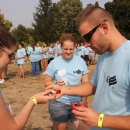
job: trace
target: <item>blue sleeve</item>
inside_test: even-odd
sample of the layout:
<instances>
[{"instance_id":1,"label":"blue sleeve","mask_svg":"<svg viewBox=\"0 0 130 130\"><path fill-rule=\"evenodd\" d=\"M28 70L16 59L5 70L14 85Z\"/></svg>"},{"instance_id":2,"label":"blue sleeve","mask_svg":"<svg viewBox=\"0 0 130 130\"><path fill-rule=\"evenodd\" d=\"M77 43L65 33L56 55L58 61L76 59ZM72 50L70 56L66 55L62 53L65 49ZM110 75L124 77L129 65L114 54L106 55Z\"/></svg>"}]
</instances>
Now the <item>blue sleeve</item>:
<instances>
[{"instance_id":1,"label":"blue sleeve","mask_svg":"<svg viewBox=\"0 0 130 130\"><path fill-rule=\"evenodd\" d=\"M26 53L24 47L22 51L24 56L25 54L26 56Z\"/></svg>"}]
</instances>

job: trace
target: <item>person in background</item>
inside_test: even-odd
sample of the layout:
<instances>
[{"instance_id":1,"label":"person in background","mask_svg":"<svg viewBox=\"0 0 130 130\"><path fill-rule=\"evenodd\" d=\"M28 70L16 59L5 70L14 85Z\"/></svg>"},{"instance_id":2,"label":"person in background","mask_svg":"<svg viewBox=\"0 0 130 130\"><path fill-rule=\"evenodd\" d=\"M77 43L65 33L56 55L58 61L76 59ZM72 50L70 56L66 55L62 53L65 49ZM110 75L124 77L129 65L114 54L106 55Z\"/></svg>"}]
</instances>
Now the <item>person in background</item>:
<instances>
[{"instance_id":1,"label":"person in background","mask_svg":"<svg viewBox=\"0 0 130 130\"><path fill-rule=\"evenodd\" d=\"M29 57L30 58L29 54L27 53L28 51L31 47L30 43L28 43L28 45L26 47L26 61L29 62L30 61Z\"/></svg>"},{"instance_id":2,"label":"person in background","mask_svg":"<svg viewBox=\"0 0 130 130\"><path fill-rule=\"evenodd\" d=\"M0 73L0 84L4 83L6 78L7 78L7 76L8 64L3 71L4 72Z\"/></svg>"},{"instance_id":3,"label":"person in background","mask_svg":"<svg viewBox=\"0 0 130 130\"><path fill-rule=\"evenodd\" d=\"M54 49L55 54L55 58L61 55L62 55L61 45L59 41L56 41L56 43L53 49Z\"/></svg>"},{"instance_id":4,"label":"person in background","mask_svg":"<svg viewBox=\"0 0 130 130\"><path fill-rule=\"evenodd\" d=\"M42 66L44 70L43 74L45 75L46 74L46 70L48 65L48 54L49 46L48 48L46 43L43 43L42 51L46 53L43 53L42 56Z\"/></svg>"},{"instance_id":5,"label":"person in background","mask_svg":"<svg viewBox=\"0 0 130 130\"><path fill-rule=\"evenodd\" d=\"M22 43L19 43L18 47L20 48L17 50L16 57L17 62L19 71L20 78L25 78L24 73L23 67L26 54L24 46Z\"/></svg>"},{"instance_id":6,"label":"person in background","mask_svg":"<svg viewBox=\"0 0 130 130\"><path fill-rule=\"evenodd\" d=\"M81 47L81 44L79 42L77 45L77 55L81 57L82 53L82 51L80 47Z\"/></svg>"},{"instance_id":7,"label":"person in background","mask_svg":"<svg viewBox=\"0 0 130 130\"><path fill-rule=\"evenodd\" d=\"M85 54L84 50L85 46L84 48L84 43L82 43L80 44L81 54L81 58L84 59L84 54L85 56L84 52Z\"/></svg>"},{"instance_id":8,"label":"person in background","mask_svg":"<svg viewBox=\"0 0 130 130\"><path fill-rule=\"evenodd\" d=\"M88 49L88 56L87 65L95 65L96 63L96 55L95 51L94 51L88 46L90 45L85 43L84 46L84 47Z\"/></svg>"},{"instance_id":9,"label":"person in background","mask_svg":"<svg viewBox=\"0 0 130 130\"><path fill-rule=\"evenodd\" d=\"M31 72L31 76L36 76L34 75L39 76L39 63L40 57L42 50L39 48L37 43L34 43L32 48L29 49L27 53L30 55L30 60L32 68Z\"/></svg>"},{"instance_id":10,"label":"person in background","mask_svg":"<svg viewBox=\"0 0 130 130\"><path fill-rule=\"evenodd\" d=\"M106 10L98 6L88 6L82 10L79 14L77 18L77 23L76 23L78 30L85 41L85 44L89 44L89 47L95 51L99 56L95 71L91 81L86 83L81 84L76 86L64 86L52 85L45 89L61 90L61 94L56 96L56 99L63 95L68 95L85 96L94 95L94 98L92 107L85 108L81 107L76 107L76 110L72 111L76 118L83 121L85 124L90 126L90 130L129 130L130 128L130 71L130 41L125 38L117 29L115 25L111 14Z\"/></svg>"},{"instance_id":11,"label":"person in background","mask_svg":"<svg viewBox=\"0 0 130 130\"><path fill-rule=\"evenodd\" d=\"M30 56L30 60L32 67L31 76L36 76L34 75L39 76L40 75L39 62L41 59L41 54L43 54L47 52L41 49L43 48L39 47L39 43L34 43L32 48L27 51L29 52L27 52Z\"/></svg>"},{"instance_id":12,"label":"person in background","mask_svg":"<svg viewBox=\"0 0 130 130\"><path fill-rule=\"evenodd\" d=\"M97 61L96 60L96 54L94 50L93 52L92 48L89 52L89 64L91 65L95 65Z\"/></svg>"},{"instance_id":13,"label":"person in background","mask_svg":"<svg viewBox=\"0 0 130 130\"><path fill-rule=\"evenodd\" d=\"M2 89L0 92L0 130L22 130L24 127L28 119L31 112L36 104L45 103L49 101L54 99L54 95L50 94L50 90L33 95L24 107L16 116L12 117L9 111L5 102L4 101L2 93ZM14 37L6 30L4 28L0 27L0 73L2 73L9 63L14 59L15 55L14 53L16 48L16 41Z\"/></svg>"},{"instance_id":14,"label":"person in background","mask_svg":"<svg viewBox=\"0 0 130 130\"><path fill-rule=\"evenodd\" d=\"M92 49L90 47L86 47L85 44L83 50L84 54L83 58L87 65L88 67L89 65L89 61L90 63L89 58L89 54Z\"/></svg>"},{"instance_id":15,"label":"person in background","mask_svg":"<svg viewBox=\"0 0 130 130\"><path fill-rule=\"evenodd\" d=\"M55 53L53 49L53 45L54 44L50 43L49 49L48 52L49 57L48 55L49 58L48 61L48 64L54 59Z\"/></svg>"},{"instance_id":16,"label":"person in background","mask_svg":"<svg viewBox=\"0 0 130 130\"><path fill-rule=\"evenodd\" d=\"M63 34L60 38L61 47L62 51L62 55L60 56L59 56L50 62L46 71L46 75L45 77L44 84L46 87L50 85L55 81L55 84L57 84L61 86L66 85L72 85L72 86L82 83L88 82L88 70L85 63L81 57L74 55L74 51L76 42L74 37L70 34ZM49 102L49 110L51 118L51 119L53 122L55 130L66 130L68 125L69 120L72 121L77 129L81 130L80 127L81 122L75 118L71 111L72 110L70 104L70 102L74 102L74 104L78 104L76 103L80 101L85 101L87 100L86 97L73 96L69 96L65 95L66 96L62 96L60 99L54 100ZM83 127L82 130L84 130Z\"/></svg>"},{"instance_id":17,"label":"person in background","mask_svg":"<svg viewBox=\"0 0 130 130\"><path fill-rule=\"evenodd\" d=\"M76 43L75 46L74 55L79 55L77 54L78 50L78 43Z\"/></svg>"},{"instance_id":18,"label":"person in background","mask_svg":"<svg viewBox=\"0 0 130 130\"><path fill-rule=\"evenodd\" d=\"M42 58L42 54L40 54L39 59L39 73L42 73L42 67L41 62ZM42 49L38 42L37 43L37 47L38 47L41 52L42 50Z\"/></svg>"}]
</instances>

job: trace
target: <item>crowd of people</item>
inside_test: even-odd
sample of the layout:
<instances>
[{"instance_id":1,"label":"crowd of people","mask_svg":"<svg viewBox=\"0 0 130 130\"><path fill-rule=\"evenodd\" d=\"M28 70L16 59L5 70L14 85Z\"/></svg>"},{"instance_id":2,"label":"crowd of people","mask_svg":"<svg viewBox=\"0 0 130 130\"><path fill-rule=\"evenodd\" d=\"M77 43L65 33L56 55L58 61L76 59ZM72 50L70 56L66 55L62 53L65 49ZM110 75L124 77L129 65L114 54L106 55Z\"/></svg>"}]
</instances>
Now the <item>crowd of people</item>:
<instances>
[{"instance_id":1,"label":"crowd of people","mask_svg":"<svg viewBox=\"0 0 130 130\"><path fill-rule=\"evenodd\" d=\"M19 74L19 78L25 78L24 72L24 68L23 67L25 62L27 62L31 63L31 76L39 76L41 74L45 75L46 74L46 70L48 66L49 63L55 58L61 55L62 55L62 50L60 41L56 41L56 43L54 44L50 43L48 46L44 41L42 46L39 45L39 43L35 43L31 46L29 43L25 48L24 45L25 44L19 43L18 45L18 49L15 56L14 63L18 65ZM87 66L96 64L96 55L94 51L89 47L85 45L82 43L75 43L75 49L73 54L78 56L82 58L86 63ZM6 75L4 71L3 70L3 74L1 74L0 83L4 83L5 81L6 76L7 72L7 68L6 71Z\"/></svg>"},{"instance_id":2,"label":"crowd of people","mask_svg":"<svg viewBox=\"0 0 130 130\"><path fill-rule=\"evenodd\" d=\"M2 93L0 90L0 130L20 130L24 127L31 112L34 106L38 103L44 103L49 101L49 110L50 116L54 126L55 130L67 130L68 121L72 121L74 124L77 130L130 130L130 124L129 122L130 118L130 57L129 59L130 51L130 41L125 38L117 29L114 23L114 21L110 13L104 9L98 6L88 6L79 13L77 17L76 25L79 32L84 40L84 44L76 44L75 38L70 34L65 34L61 35L60 39L53 48L51 44L48 48L45 42L41 48L38 43L32 45L34 46L28 46L26 50L20 42L18 51L17 49L16 57L19 70L20 78L25 78L23 68L24 60L26 53L30 56L30 60L32 67L31 76L37 75L41 72L39 63L42 64L41 68L43 67L45 76L44 84L46 88L44 88L44 92L37 94L30 98L28 102L19 114L12 118L3 99ZM14 52L16 43L15 39L9 34L9 32L0 27L0 73L4 72L10 62L15 56ZM90 82L88 79L88 70L87 66L91 63L87 61L94 59L96 53L100 55L98 60L94 74ZM94 99L92 107L87 106L83 107L77 104L82 101L87 101L87 97L94 94ZM48 54L52 55L48 66ZM97 61L93 61L91 64L95 63ZM70 107L73 102L72 108Z\"/></svg>"}]
</instances>

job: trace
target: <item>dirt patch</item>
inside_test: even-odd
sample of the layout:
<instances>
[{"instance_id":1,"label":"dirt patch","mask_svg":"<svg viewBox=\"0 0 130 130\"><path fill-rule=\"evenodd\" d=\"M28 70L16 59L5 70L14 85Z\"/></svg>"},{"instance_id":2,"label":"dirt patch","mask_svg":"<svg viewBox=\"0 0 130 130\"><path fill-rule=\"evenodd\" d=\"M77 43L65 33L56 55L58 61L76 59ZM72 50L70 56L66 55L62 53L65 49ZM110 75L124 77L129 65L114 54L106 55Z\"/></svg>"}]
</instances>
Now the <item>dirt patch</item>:
<instances>
[{"instance_id":1,"label":"dirt patch","mask_svg":"<svg viewBox=\"0 0 130 130\"><path fill-rule=\"evenodd\" d=\"M28 62L26 62L24 66L25 76L27 78L23 79L19 78L18 69L17 65L14 64L10 64L8 70L7 79L4 84L0 84L0 89L3 91L5 99L7 104L11 104L13 116L17 114L23 107L27 102L29 98L30 97L35 94L42 91L44 87L43 83L44 81L44 77L42 74L39 76L31 77L30 74L31 68L31 64ZM24 129L25 130L53 130L53 126L51 121L50 118L48 110L48 104L42 104L35 106L35 107L32 112ZM93 65L88 67L89 71L89 78L91 78L93 74L94 68L95 70L95 65ZM70 121L68 130L75 130L75 128L71 122ZM90 96L88 99L89 107L91 107L93 96Z\"/></svg>"}]
</instances>

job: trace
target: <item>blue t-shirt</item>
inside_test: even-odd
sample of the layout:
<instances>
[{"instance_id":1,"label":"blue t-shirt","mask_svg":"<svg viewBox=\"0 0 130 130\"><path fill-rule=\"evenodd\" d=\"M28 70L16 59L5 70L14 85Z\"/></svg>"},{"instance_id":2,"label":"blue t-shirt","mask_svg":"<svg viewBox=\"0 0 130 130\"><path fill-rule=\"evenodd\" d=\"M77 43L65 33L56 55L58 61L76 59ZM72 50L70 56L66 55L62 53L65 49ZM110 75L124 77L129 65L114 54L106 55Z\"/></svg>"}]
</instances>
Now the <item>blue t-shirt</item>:
<instances>
[{"instance_id":1,"label":"blue t-shirt","mask_svg":"<svg viewBox=\"0 0 130 130\"><path fill-rule=\"evenodd\" d=\"M42 50L41 47L35 47L35 50L33 52L33 48L30 48L27 53L30 55L30 62L36 62L40 60L41 60L41 54Z\"/></svg>"},{"instance_id":2,"label":"blue t-shirt","mask_svg":"<svg viewBox=\"0 0 130 130\"><path fill-rule=\"evenodd\" d=\"M27 46L26 51L27 52L28 52L28 50L32 48L31 46ZM29 53L27 53L27 54L28 54Z\"/></svg>"},{"instance_id":3,"label":"blue t-shirt","mask_svg":"<svg viewBox=\"0 0 130 130\"><path fill-rule=\"evenodd\" d=\"M82 53L82 49L79 47L77 47L77 55L81 57Z\"/></svg>"},{"instance_id":4,"label":"blue t-shirt","mask_svg":"<svg viewBox=\"0 0 130 130\"><path fill-rule=\"evenodd\" d=\"M48 51L46 53L42 54L42 59L46 59L50 57L49 56ZM44 50L45 50L49 47L45 47L43 48L41 49Z\"/></svg>"},{"instance_id":5,"label":"blue t-shirt","mask_svg":"<svg viewBox=\"0 0 130 130\"><path fill-rule=\"evenodd\" d=\"M93 108L101 113L107 114L110 115L118 115L123 116L130 115L130 41L127 41L119 47L116 51L111 53L107 52L103 54L99 57L96 69L94 73L94 75L91 81L92 84L97 87L97 89L94 98L93 104ZM101 128L91 128L91 130L98 130ZM103 128L101 129L104 130L111 130L113 129Z\"/></svg>"},{"instance_id":6,"label":"blue t-shirt","mask_svg":"<svg viewBox=\"0 0 130 130\"><path fill-rule=\"evenodd\" d=\"M48 58L54 58L55 54L53 53L54 54L50 54L50 52L54 52L53 48L49 47L48 54Z\"/></svg>"},{"instance_id":7,"label":"blue t-shirt","mask_svg":"<svg viewBox=\"0 0 130 130\"><path fill-rule=\"evenodd\" d=\"M81 51L81 55L84 55L84 49L85 47L84 46L80 46Z\"/></svg>"},{"instance_id":8,"label":"blue t-shirt","mask_svg":"<svg viewBox=\"0 0 130 130\"><path fill-rule=\"evenodd\" d=\"M68 60L65 60L61 57L63 56L60 56L54 59L48 66L47 71L46 69L46 74L53 78L55 81L64 80L62 79L67 78L67 85L71 85L72 87L81 83L82 75L86 74L87 72L88 74L88 70L86 65L83 59L78 56L74 55L73 55L72 59ZM76 103L80 101L81 101L81 97L75 96L69 96L65 95L61 97L62 98L57 99L58 101L66 104L70 104L70 102L72 102ZM63 73L62 75L62 72L66 72L67 73ZM58 72L61 72L61 75L60 73Z\"/></svg>"},{"instance_id":9,"label":"blue t-shirt","mask_svg":"<svg viewBox=\"0 0 130 130\"><path fill-rule=\"evenodd\" d=\"M58 55L56 53L55 56L56 58L58 56L62 54L61 44L55 44L54 48L53 49L53 50L58 52Z\"/></svg>"},{"instance_id":10,"label":"blue t-shirt","mask_svg":"<svg viewBox=\"0 0 130 130\"><path fill-rule=\"evenodd\" d=\"M26 56L25 48L20 48L22 49L18 49L16 55L17 57L21 57ZM20 58L18 59L17 60L17 64L24 64L24 58Z\"/></svg>"},{"instance_id":11,"label":"blue t-shirt","mask_svg":"<svg viewBox=\"0 0 130 130\"><path fill-rule=\"evenodd\" d=\"M83 49L84 55L89 55L89 51L92 50L88 47L84 47Z\"/></svg>"}]
</instances>

